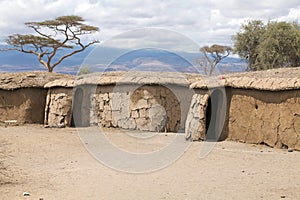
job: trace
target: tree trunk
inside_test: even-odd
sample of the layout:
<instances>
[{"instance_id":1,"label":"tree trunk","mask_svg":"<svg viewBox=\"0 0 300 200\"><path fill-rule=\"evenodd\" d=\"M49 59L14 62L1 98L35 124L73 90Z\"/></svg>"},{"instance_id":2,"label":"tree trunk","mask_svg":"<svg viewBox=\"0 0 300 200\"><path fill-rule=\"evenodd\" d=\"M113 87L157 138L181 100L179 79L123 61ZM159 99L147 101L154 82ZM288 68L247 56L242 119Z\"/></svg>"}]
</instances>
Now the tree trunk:
<instances>
[{"instance_id":1,"label":"tree trunk","mask_svg":"<svg viewBox=\"0 0 300 200\"><path fill-rule=\"evenodd\" d=\"M48 72L53 72L53 67L49 66L51 65L45 64L47 65L43 65L47 68Z\"/></svg>"}]
</instances>

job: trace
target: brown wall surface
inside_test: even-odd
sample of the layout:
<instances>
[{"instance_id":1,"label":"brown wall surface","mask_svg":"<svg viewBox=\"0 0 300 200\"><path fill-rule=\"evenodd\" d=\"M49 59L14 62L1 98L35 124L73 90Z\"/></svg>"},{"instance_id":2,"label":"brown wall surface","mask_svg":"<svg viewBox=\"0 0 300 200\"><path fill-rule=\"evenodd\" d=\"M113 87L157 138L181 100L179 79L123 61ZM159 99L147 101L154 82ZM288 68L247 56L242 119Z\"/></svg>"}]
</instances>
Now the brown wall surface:
<instances>
[{"instance_id":1,"label":"brown wall surface","mask_svg":"<svg viewBox=\"0 0 300 200\"><path fill-rule=\"evenodd\" d=\"M232 96L229 110L228 139L249 143L264 144L274 147L285 148L292 148L300 150L300 90L282 91L275 92L267 91L232 89Z\"/></svg>"},{"instance_id":2,"label":"brown wall surface","mask_svg":"<svg viewBox=\"0 0 300 200\"><path fill-rule=\"evenodd\" d=\"M42 88L20 88L22 89L10 90L0 90L0 121L2 122L8 120L17 120L18 123L44 123L44 111L46 98L47 90Z\"/></svg>"}]
</instances>

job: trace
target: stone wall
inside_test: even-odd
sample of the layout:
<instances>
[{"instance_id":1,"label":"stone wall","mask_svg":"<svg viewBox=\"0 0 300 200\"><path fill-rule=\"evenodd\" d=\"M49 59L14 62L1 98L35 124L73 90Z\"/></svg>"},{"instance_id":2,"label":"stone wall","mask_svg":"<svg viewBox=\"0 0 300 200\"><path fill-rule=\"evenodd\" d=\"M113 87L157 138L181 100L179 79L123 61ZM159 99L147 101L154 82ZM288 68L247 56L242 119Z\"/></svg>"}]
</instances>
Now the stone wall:
<instances>
[{"instance_id":1,"label":"stone wall","mask_svg":"<svg viewBox=\"0 0 300 200\"><path fill-rule=\"evenodd\" d=\"M141 130L148 131L170 131L175 132L185 129L187 139L195 140L214 139L227 139L250 143L265 144L272 147L300 149L300 90L278 91L277 92L243 89L236 89L232 88L205 90L201 89L189 90L187 88L178 86L167 87L160 85L152 85L90 86L86 85L76 89L74 94L72 88L50 88L47 98L45 113L45 123L51 126L71 126L74 119L78 115L77 121L79 121L76 126L85 126L94 125L104 127L110 127ZM73 97L76 92L81 90L82 93L80 99ZM209 135L220 131L221 135ZM77 101L80 106L74 110ZM73 98L73 112L72 109L72 96ZM72 121L72 111L74 116Z\"/></svg>"},{"instance_id":2,"label":"stone wall","mask_svg":"<svg viewBox=\"0 0 300 200\"><path fill-rule=\"evenodd\" d=\"M176 132L180 129L184 129L187 113L191 98L190 91L186 88L177 87L171 88L159 85L137 86L124 85L116 87L110 86L99 86L96 91L91 93L91 108L90 123L94 125L99 125L105 127L117 127L127 129L133 129L149 131L171 131Z\"/></svg>"},{"instance_id":3,"label":"stone wall","mask_svg":"<svg viewBox=\"0 0 300 200\"><path fill-rule=\"evenodd\" d=\"M9 90L0 90L0 121L3 122L9 120L17 120L17 124L28 123L43 123L44 119L44 112L45 102L47 90L42 88L19 88L21 89Z\"/></svg>"},{"instance_id":4,"label":"stone wall","mask_svg":"<svg viewBox=\"0 0 300 200\"><path fill-rule=\"evenodd\" d=\"M60 127L71 126L71 119L72 103L73 89L71 88L50 88L47 95L45 110L45 120L44 124L49 126L52 127Z\"/></svg>"},{"instance_id":5,"label":"stone wall","mask_svg":"<svg viewBox=\"0 0 300 200\"><path fill-rule=\"evenodd\" d=\"M280 91L276 92L252 90L232 89L232 94L229 115L229 130L228 139L235 140L243 142L261 144L265 144L272 147L287 148L292 148L300 150L300 90Z\"/></svg>"},{"instance_id":6,"label":"stone wall","mask_svg":"<svg viewBox=\"0 0 300 200\"><path fill-rule=\"evenodd\" d=\"M176 132L180 129L184 129L184 124L186 120L186 116L190 102L190 91L186 88L176 87L170 89L167 87L157 85L147 86L121 85L123 86L100 86L84 85L74 89L59 87L50 88L47 96L45 112L45 124L52 127L77 126L75 127L94 125L105 127L115 127L127 129L133 129L149 131L172 131ZM179 95L176 96L173 91Z\"/></svg>"},{"instance_id":7,"label":"stone wall","mask_svg":"<svg viewBox=\"0 0 300 200\"><path fill-rule=\"evenodd\" d=\"M209 94L208 95L206 91L197 91L199 92L193 95L191 103L187 117L185 129L186 137L186 139L190 139L194 141L198 140L202 140L205 138L206 130L206 109L208 104Z\"/></svg>"},{"instance_id":8,"label":"stone wall","mask_svg":"<svg viewBox=\"0 0 300 200\"><path fill-rule=\"evenodd\" d=\"M209 90L199 89L195 89L195 94L193 95L186 122L186 139L191 139L192 141L201 140L209 140L213 141L224 140L227 138L228 130L228 106L230 101L228 88L213 88Z\"/></svg>"}]
</instances>

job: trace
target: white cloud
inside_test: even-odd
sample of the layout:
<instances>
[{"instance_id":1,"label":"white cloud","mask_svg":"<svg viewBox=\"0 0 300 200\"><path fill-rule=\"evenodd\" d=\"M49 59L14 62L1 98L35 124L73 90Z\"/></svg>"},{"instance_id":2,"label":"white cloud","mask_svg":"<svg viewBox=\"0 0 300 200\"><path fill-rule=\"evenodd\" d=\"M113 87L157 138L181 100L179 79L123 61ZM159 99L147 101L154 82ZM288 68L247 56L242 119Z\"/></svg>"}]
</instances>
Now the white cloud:
<instances>
[{"instance_id":1,"label":"white cloud","mask_svg":"<svg viewBox=\"0 0 300 200\"><path fill-rule=\"evenodd\" d=\"M199 52L199 45L194 41L182 34L171 30L162 29L158 28L144 28L142 29L137 29L125 32L103 42L101 46L110 47L119 47L119 48L131 50L149 48L164 49L172 52L176 51L176 52L180 51L189 52Z\"/></svg>"},{"instance_id":2,"label":"white cloud","mask_svg":"<svg viewBox=\"0 0 300 200\"><path fill-rule=\"evenodd\" d=\"M26 21L36 21L54 18L61 15L68 15L73 14L82 16L90 24L100 27L101 32L94 36L102 40L106 40L125 31L129 31L133 29L148 27L164 28L181 33L194 40L200 45L216 43L227 44L231 44L231 36L239 30L240 25L248 19L261 19L266 21L271 19L286 20L290 21L299 20L300 4L299 0L268 0L264 1L260 0L247 0L243 1L237 0L212 0L202 1L196 0L176 1L166 0L153 2L149 0L142 1L138 0L129 1L113 0L12 0L0 0L0 37L19 32L24 33L31 30L23 26Z\"/></svg>"},{"instance_id":3,"label":"white cloud","mask_svg":"<svg viewBox=\"0 0 300 200\"><path fill-rule=\"evenodd\" d=\"M289 9L289 11L287 15L285 15L278 17L278 20L283 21L298 21L299 24L300 22L300 6L296 7L298 8L293 8Z\"/></svg>"}]
</instances>

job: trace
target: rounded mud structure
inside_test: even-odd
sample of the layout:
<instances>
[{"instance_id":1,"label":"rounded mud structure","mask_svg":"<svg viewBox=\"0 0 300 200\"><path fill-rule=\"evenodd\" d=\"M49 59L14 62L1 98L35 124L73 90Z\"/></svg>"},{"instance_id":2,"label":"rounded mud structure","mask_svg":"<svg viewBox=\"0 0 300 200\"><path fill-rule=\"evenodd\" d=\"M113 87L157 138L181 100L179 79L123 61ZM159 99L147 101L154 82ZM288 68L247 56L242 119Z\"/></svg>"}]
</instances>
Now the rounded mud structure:
<instances>
[{"instance_id":1,"label":"rounded mud structure","mask_svg":"<svg viewBox=\"0 0 300 200\"><path fill-rule=\"evenodd\" d=\"M177 98L173 92L168 88L164 86L158 85L153 86L142 86L136 89L132 94L130 99L131 103L130 108L130 116L134 119L136 123L136 127L138 130L161 131L176 132L179 130L181 117L181 111L180 104Z\"/></svg>"},{"instance_id":2,"label":"rounded mud structure","mask_svg":"<svg viewBox=\"0 0 300 200\"><path fill-rule=\"evenodd\" d=\"M208 91L198 91L193 95L191 104L186 123L186 139L190 139L195 141L200 140L214 141L223 140L227 137L226 132L224 130L227 112L227 99L226 90L223 88L215 88Z\"/></svg>"}]
</instances>

